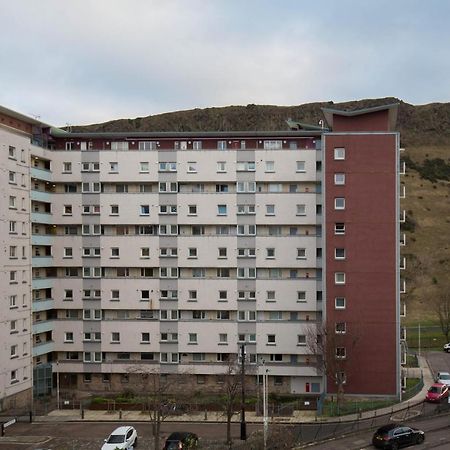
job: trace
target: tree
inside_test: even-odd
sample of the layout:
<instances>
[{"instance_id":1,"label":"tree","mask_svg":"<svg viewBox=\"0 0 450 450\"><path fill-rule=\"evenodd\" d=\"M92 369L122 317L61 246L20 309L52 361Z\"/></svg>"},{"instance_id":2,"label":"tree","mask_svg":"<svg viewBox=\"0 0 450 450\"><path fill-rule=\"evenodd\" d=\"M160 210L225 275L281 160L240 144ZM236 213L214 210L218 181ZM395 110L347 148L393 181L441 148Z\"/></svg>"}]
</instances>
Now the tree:
<instances>
[{"instance_id":1,"label":"tree","mask_svg":"<svg viewBox=\"0 0 450 450\"><path fill-rule=\"evenodd\" d=\"M449 342L450 338L450 295L447 291L439 296L435 297L432 303L433 308L437 315L439 320L439 322L442 332L446 338L446 341Z\"/></svg>"},{"instance_id":2,"label":"tree","mask_svg":"<svg viewBox=\"0 0 450 450\"><path fill-rule=\"evenodd\" d=\"M338 412L345 394L346 375L352 353L358 341L358 336L356 324L352 324L352 330L347 329L348 324L333 324L317 322L308 326L306 334L306 343L308 351L314 358L312 363L316 366L319 373L326 376L329 381L336 385L336 400Z\"/></svg>"},{"instance_id":3,"label":"tree","mask_svg":"<svg viewBox=\"0 0 450 450\"><path fill-rule=\"evenodd\" d=\"M141 366L129 368L129 372L135 375L137 385L140 385L141 391L140 395L145 403L149 418L152 425L152 430L154 442L154 448L159 450L160 446L161 424L169 415L173 414L176 408L176 403L171 400L171 391L178 383L178 379L183 374L161 374L159 370L155 369L148 369Z\"/></svg>"}]
</instances>

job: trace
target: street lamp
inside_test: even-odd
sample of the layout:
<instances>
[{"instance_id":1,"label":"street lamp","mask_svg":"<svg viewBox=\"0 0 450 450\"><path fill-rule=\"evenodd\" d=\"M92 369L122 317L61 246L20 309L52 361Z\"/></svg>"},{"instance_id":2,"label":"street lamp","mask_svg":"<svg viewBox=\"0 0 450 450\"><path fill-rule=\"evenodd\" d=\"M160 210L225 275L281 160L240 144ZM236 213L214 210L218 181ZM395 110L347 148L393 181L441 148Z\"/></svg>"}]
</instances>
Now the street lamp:
<instances>
[{"instance_id":1,"label":"street lamp","mask_svg":"<svg viewBox=\"0 0 450 450\"><path fill-rule=\"evenodd\" d=\"M240 348L241 358L241 413L240 436L240 440L246 440L247 438L246 432L245 409L245 344L242 344Z\"/></svg>"},{"instance_id":2,"label":"street lamp","mask_svg":"<svg viewBox=\"0 0 450 450\"><path fill-rule=\"evenodd\" d=\"M263 375L263 424L264 446L264 450L267 448L268 421L268 369L265 368L265 361L266 360L262 359Z\"/></svg>"}]
</instances>

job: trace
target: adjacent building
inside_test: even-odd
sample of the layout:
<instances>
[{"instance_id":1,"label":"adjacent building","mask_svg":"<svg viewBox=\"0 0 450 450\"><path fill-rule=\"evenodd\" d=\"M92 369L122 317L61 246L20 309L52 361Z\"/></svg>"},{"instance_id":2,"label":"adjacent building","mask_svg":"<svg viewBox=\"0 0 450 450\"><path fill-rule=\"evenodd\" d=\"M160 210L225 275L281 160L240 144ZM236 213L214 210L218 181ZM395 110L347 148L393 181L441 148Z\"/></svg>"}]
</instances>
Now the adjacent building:
<instances>
[{"instance_id":1,"label":"adjacent building","mask_svg":"<svg viewBox=\"0 0 450 450\"><path fill-rule=\"evenodd\" d=\"M338 387L351 394L398 396L400 387L399 176L399 135L395 131L396 104L352 112L324 110L327 128L289 122L289 131L269 132L124 133L76 133L59 130L1 107L0 132L2 179L2 297L4 306L0 332L3 339L2 360L7 362L2 373L2 396L4 400L30 394L34 367L34 395L47 394L56 383L78 395L102 391L119 391L132 388L136 375L156 371L168 377L182 373L181 389L192 386L211 391L220 391L226 369L244 344L250 385L256 386L257 375L268 369L270 390L283 393L304 394L334 393ZM328 343L322 352L311 341Z\"/></svg>"}]
</instances>

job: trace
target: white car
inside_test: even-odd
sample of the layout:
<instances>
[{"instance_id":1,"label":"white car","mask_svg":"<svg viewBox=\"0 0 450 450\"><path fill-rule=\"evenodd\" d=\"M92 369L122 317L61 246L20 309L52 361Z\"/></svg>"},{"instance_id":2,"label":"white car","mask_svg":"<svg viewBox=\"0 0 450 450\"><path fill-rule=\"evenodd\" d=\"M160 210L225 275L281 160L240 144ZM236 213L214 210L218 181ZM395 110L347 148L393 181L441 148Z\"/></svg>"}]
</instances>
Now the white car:
<instances>
[{"instance_id":1,"label":"white car","mask_svg":"<svg viewBox=\"0 0 450 450\"><path fill-rule=\"evenodd\" d=\"M438 383L440 383L450 386L450 373L446 372L438 372L435 380Z\"/></svg>"},{"instance_id":2,"label":"white car","mask_svg":"<svg viewBox=\"0 0 450 450\"><path fill-rule=\"evenodd\" d=\"M101 450L112 450L133 449L137 446L137 432L135 428L131 426L123 426L119 427L112 432L101 448Z\"/></svg>"},{"instance_id":3,"label":"white car","mask_svg":"<svg viewBox=\"0 0 450 450\"><path fill-rule=\"evenodd\" d=\"M446 343L443 347L444 351L448 353L449 351L450 353L450 343Z\"/></svg>"}]
</instances>

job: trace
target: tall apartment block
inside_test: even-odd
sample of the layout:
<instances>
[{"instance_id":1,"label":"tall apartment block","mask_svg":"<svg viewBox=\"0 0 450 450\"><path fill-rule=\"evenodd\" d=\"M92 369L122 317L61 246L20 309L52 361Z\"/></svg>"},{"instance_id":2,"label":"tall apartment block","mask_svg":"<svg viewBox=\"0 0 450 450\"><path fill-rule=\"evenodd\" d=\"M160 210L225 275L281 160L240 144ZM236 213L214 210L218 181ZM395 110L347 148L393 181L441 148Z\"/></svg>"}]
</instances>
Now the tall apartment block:
<instances>
[{"instance_id":1,"label":"tall apartment block","mask_svg":"<svg viewBox=\"0 0 450 450\"><path fill-rule=\"evenodd\" d=\"M398 106L391 105L350 112L324 109L327 128L290 122L290 130L277 132L79 133L56 129L5 108L0 108L1 182L2 290L1 354L2 362L1 397L8 404L30 394L33 383L35 395L49 393L57 377L62 389L81 395L90 392L121 391L132 388L135 375L156 371L167 376L182 375L181 388L196 386L201 390L220 391L226 369L244 344L250 385L256 387L257 375L268 369L270 390L282 393L305 394L334 393L339 385L349 394L398 396L400 388L399 275L399 135L394 130ZM311 350L310 339L328 343L323 355Z\"/></svg>"}]
</instances>

